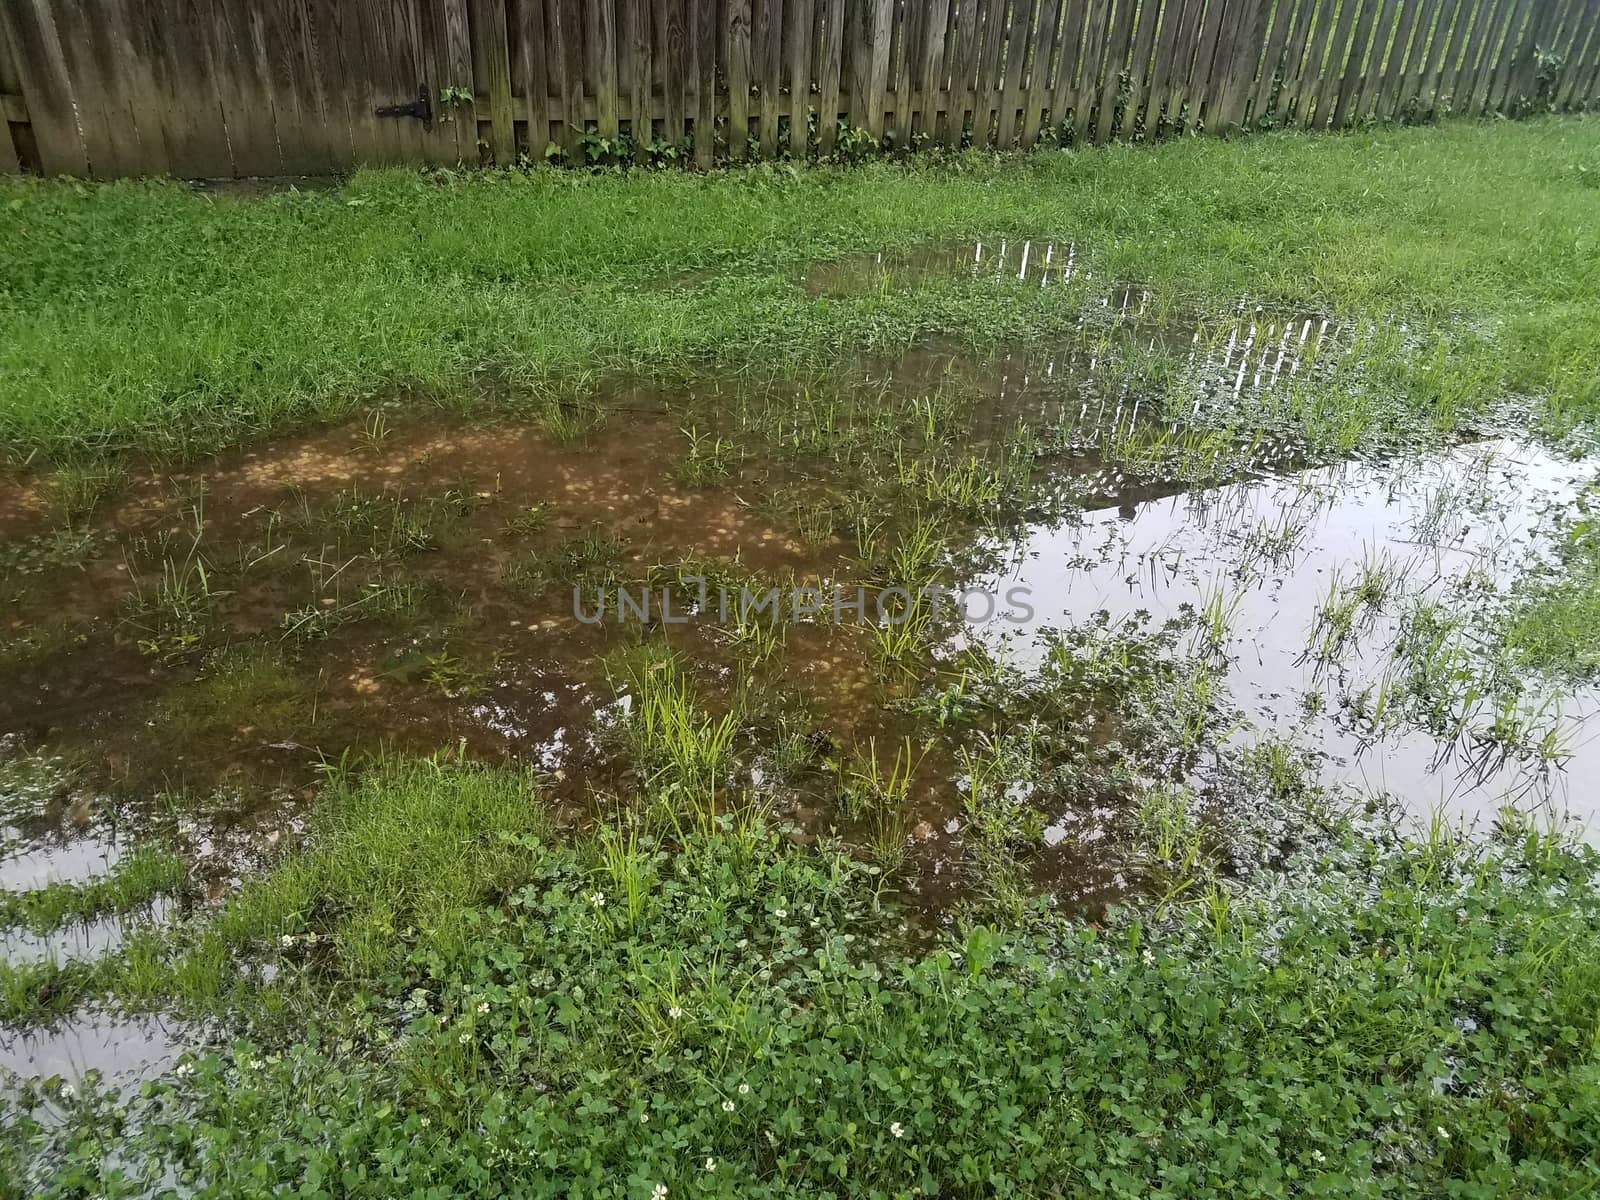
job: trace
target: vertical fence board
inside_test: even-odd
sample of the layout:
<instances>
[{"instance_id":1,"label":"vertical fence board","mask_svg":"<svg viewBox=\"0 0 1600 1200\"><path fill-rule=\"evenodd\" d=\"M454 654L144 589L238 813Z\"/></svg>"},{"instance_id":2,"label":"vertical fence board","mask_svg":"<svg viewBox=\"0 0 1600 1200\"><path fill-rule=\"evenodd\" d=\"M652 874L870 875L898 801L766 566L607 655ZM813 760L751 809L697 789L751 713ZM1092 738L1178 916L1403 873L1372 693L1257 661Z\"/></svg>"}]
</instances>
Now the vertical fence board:
<instances>
[{"instance_id":1,"label":"vertical fence board","mask_svg":"<svg viewBox=\"0 0 1600 1200\"><path fill-rule=\"evenodd\" d=\"M1480 72L1474 91L1474 112L1492 112L1497 110L1508 86L1522 29L1528 10L1529 0L1518 0L1508 8L1498 29L1491 32L1491 41L1487 50L1487 64Z\"/></svg>"},{"instance_id":2,"label":"vertical fence board","mask_svg":"<svg viewBox=\"0 0 1600 1200\"><path fill-rule=\"evenodd\" d=\"M1328 18L1319 0L1300 0L1284 60L1284 76L1278 99L1278 108L1275 124L1281 127L1302 123L1305 95L1314 69L1311 64L1313 40L1313 31Z\"/></svg>"},{"instance_id":3,"label":"vertical fence board","mask_svg":"<svg viewBox=\"0 0 1600 1200\"><path fill-rule=\"evenodd\" d=\"M1271 5L1266 38L1257 74L1247 90L1245 116L1248 121L1261 122L1275 98L1282 79L1287 40L1299 7L1293 0L1276 0Z\"/></svg>"},{"instance_id":4,"label":"vertical fence board","mask_svg":"<svg viewBox=\"0 0 1600 1200\"><path fill-rule=\"evenodd\" d=\"M87 153L79 133L67 67L49 5L43 0L6 0L0 3L0 19L13 52L13 56L45 174L88 175L89 169Z\"/></svg>"},{"instance_id":5,"label":"vertical fence board","mask_svg":"<svg viewBox=\"0 0 1600 1200\"><path fill-rule=\"evenodd\" d=\"M1143 6L1139 0L1119 0L1114 23L1109 27L1101 90L1098 102L1095 125L1095 139L1097 143L1106 142L1114 136L1118 102L1121 90L1122 79L1130 50L1136 15Z\"/></svg>"},{"instance_id":6,"label":"vertical fence board","mask_svg":"<svg viewBox=\"0 0 1600 1200\"><path fill-rule=\"evenodd\" d=\"M818 137L819 153L827 157L834 152L841 113L841 85L846 21L844 0L817 0L817 26L822 32L818 105Z\"/></svg>"},{"instance_id":7,"label":"vertical fence board","mask_svg":"<svg viewBox=\"0 0 1600 1200\"><path fill-rule=\"evenodd\" d=\"M1093 128L1091 124L1100 78L1100 65L1103 59L1111 2L1093 4L1088 10L1077 83L1074 91L1073 110L1074 139L1081 142L1092 136Z\"/></svg>"},{"instance_id":8,"label":"vertical fence board","mask_svg":"<svg viewBox=\"0 0 1600 1200\"><path fill-rule=\"evenodd\" d=\"M1453 95L1451 112L1476 115L1474 97L1480 77L1479 65L1487 59L1501 23L1509 4L1502 0L1478 0L1471 35L1466 44Z\"/></svg>"},{"instance_id":9,"label":"vertical fence board","mask_svg":"<svg viewBox=\"0 0 1600 1200\"><path fill-rule=\"evenodd\" d=\"M1009 18L1006 26L1002 68L1000 80L999 118L997 124L997 146L1002 149L1011 149L1016 137L1020 100L1020 91L1026 56L1026 48L1033 7L1032 0L1011 0Z\"/></svg>"},{"instance_id":10,"label":"vertical fence board","mask_svg":"<svg viewBox=\"0 0 1600 1200\"><path fill-rule=\"evenodd\" d=\"M512 101L506 0L475 0L470 11L475 63L481 58L488 74L478 82L478 91L488 93L490 130L489 139L490 150L497 165L508 166L515 162L514 113ZM574 45L578 40L578 30L575 25L571 32Z\"/></svg>"},{"instance_id":11,"label":"vertical fence board","mask_svg":"<svg viewBox=\"0 0 1600 1200\"><path fill-rule=\"evenodd\" d=\"M1166 5L1147 2L1141 6L1136 39L1129 57L1129 84L1123 126L1124 136L1132 138L1146 135L1143 111L1150 78L1153 70L1156 41Z\"/></svg>"},{"instance_id":12,"label":"vertical fence board","mask_svg":"<svg viewBox=\"0 0 1600 1200\"><path fill-rule=\"evenodd\" d=\"M1228 63L1218 104L1215 128L1217 132L1237 130L1243 125L1250 95L1269 46L1267 25L1273 0L1244 0L1228 33Z\"/></svg>"},{"instance_id":13,"label":"vertical fence board","mask_svg":"<svg viewBox=\"0 0 1600 1200\"><path fill-rule=\"evenodd\" d=\"M761 157L769 159L777 158L779 149L779 125L781 94L784 84L783 36L784 32L784 0L756 0L753 24L758 66L756 81L759 91Z\"/></svg>"},{"instance_id":14,"label":"vertical fence board","mask_svg":"<svg viewBox=\"0 0 1600 1200\"><path fill-rule=\"evenodd\" d=\"M808 131L814 107L811 93L812 81L811 74L815 11L814 0L787 0L785 10L787 79L790 118L788 152L795 160L803 160L808 152Z\"/></svg>"},{"instance_id":15,"label":"vertical fence board","mask_svg":"<svg viewBox=\"0 0 1600 1200\"><path fill-rule=\"evenodd\" d=\"M1378 81L1378 95L1374 101L1374 116L1383 122L1393 120L1412 68L1422 51L1422 43L1427 36L1427 5L1420 0L1406 0L1400 11L1400 20L1394 30L1394 44L1390 50L1386 69Z\"/></svg>"},{"instance_id":16,"label":"vertical fence board","mask_svg":"<svg viewBox=\"0 0 1600 1200\"><path fill-rule=\"evenodd\" d=\"M673 0L668 23L668 62L679 64L678 75L671 89L674 105L679 111L678 128L683 128L682 115L687 112L685 84L691 72L696 83L695 134L694 145L696 162L703 167L709 167L714 160L717 111L717 68L716 43L718 24L714 0L689 0L689 9L685 10L681 0Z\"/></svg>"},{"instance_id":17,"label":"vertical fence board","mask_svg":"<svg viewBox=\"0 0 1600 1200\"><path fill-rule=\"evenodd\" d=\"M516 40L522 63L524 109L528 126L527 151L533 161L543 161L547 147L551 144L550 127L551 77L543 0L518 0L516 11ZM634 0L630 19L636 19L638 3ZM629 83L636 89L636 80Z\"/></svg>"},{"instance_id":18,"label":"vertical fence board","mask_svg":"<svg viewBox=\"0 0 1600 1200\"><path fill-rule=\"evenodd\" d=\"M1172 81L1179 42L1186 23L1189 19L1193 0L1167 0L1152 65L1146 108L1146 121L1150 136L1154 137L1160 133L1167 104L1172 91Z\"/></svg>"},{"instance_id":19,"label":"vertical fence board","mask_svg":"<svg viewBox=\"0 0 1600 1200\"><path fill-rule=\"evenodd\" d=\"M1374 43L1384 37L1396 0L1381 0L1382 8L1378 8L1380 0L1364 0L1355 27L1349 59L1341 78L1332 116L1335 128L1351 124L1359 117L1358 102L1363 81L1369 77L1365 67L1369 52L1375 60L1382 57L1382 47ZM1383 17L1375 39L1374 22L1381 10Z\"/></svg>"},{"instance_id":20,"label":"vertical fence board","mask_svg":"<svg viewBox=\"0 0 1600 1200\"><path fill-rule=\"evenodd\" d=\"M1429 113L1433 110L1446 48L1453 32L1461 0L1432 0L1437 10L1431 19L1431 28L1420 65L1413 97L1402 96L1401 109L1414 100L1418 113Z\"/></svg>"},{"instance_id":21,"label":"vertical fence board","mask_svg":"<svg viewBox=\"0 0 1600 1200\"><path fill-rule=\"evenodd\" d=\"M1583 6L1579 22L1579 32L1573 42L1574 49L1563 68L1563 78L1557 92L1557 104L1563 109L1582 104L1589 99L1588 86L1592 72L1589 68L1600 58L1600 7L1600 0L1589 0Z\"/></svg>"},{"instance_id":22,"label":"vertical fence board","mask_svg":"<svg viewBox=\"0 0 1600 1200\"><path fill-rule=\"evenodd\" d=\"M952 78L951 112L947 124L947 145L959 146L964 138L969 113L975 114L977 103L977 83L981 66L982 33L987 0L956 0L959 6L956 24L956 65ZM974 124L974 141L977 129Z\"/></svg>"},{"instance_id":23,"label":"vertical fence board","mask_svg":"<svg viewBox=\"0 0 1600 1200\"><path fill-rule=\"evenodd\" d=\"M1060 0L1041 0L1037 21L1032 41L1033 57L1028 71L1024 118L1022 132L1022 144L1031 149L1039 140L1044 111L1048 107L1051 64L1055 51L1060 22Z\"/></svg>"},{"instance_id":24,"label":"vertical fence board","mask_svg":"<svg viewBox=\"0 0 1600 1200\"><path fill-rule=\"evenodd\" d=\"M1481 0L1446 0L1455 5L1453 16L1447 35L1442 41L1442 55L1434 73L1430 89L1428 113L1430 117L1453 108L1455 101L1455 88L1459 74L1459 68Z\"/></svg>"},{"instance_id":25,"label":"vertical fence board","mask_svg":"<svg viewBox=\"0 0 1600 1200\"><path fill-rule=\"evenodd\" d=\"M661 88L659 107L655 109L661 113L663 141L679 147L684 143L686 135L685 73L689 67L683 55L684 45L674 42L673 27L675 20L680 20L677 0L644 0L650 10L646 18L652 29L652 78L659 77ZM657 104L652 97L652 107Z\"/></svg>"},{"instance_id":26,"label":"vertical fence board","mask_svg":"<svg viewBox=\"0 0 1600 1200\"><path fill-rule=\"evenodd\" d=\"M726 25L728 109L727 152L730 160L738 161L747 157L749 134L749 110L751 75L751 0L726 0Z\"/></svg>"}]
</instances>

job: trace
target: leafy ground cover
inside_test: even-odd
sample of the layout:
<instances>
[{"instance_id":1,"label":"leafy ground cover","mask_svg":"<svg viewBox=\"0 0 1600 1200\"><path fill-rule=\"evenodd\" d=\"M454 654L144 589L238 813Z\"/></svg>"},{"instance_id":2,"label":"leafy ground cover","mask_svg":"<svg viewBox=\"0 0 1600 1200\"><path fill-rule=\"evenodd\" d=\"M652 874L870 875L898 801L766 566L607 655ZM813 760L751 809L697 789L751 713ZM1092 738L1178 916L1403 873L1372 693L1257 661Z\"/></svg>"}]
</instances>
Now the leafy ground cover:
<instances>
[{"instance_id":1,"label":"leafy ground cover","mask_svg":"<svg viewBox=\"0 0 1600 1200\"><path fill-rule=\"evenodd\" d=\"M688 1195L1582 1195L1599 1145L1600 907L1595 856L1524 824L1489 840L1398 837L1323 809L1288 863L1205 884L1194 901L1085 926L1037 906L1006 927L969 920L920 949L877 898L877 871L838 853L793 847L757 818L729 819L675 842L662 814L575 840L553 840L526 779L441 761L393 764L330 796L325 841L245 890L216 920L216 933L277 964L272 1014L228 1049L195 1052L132 1098L46 1083L11 1099L0 1155L16 1193L132 1195L171 1183L197 1195L315 1194ZM1319 807L1292 773L1256 795L1263 809Z\"/></svg>"}]
</instances>

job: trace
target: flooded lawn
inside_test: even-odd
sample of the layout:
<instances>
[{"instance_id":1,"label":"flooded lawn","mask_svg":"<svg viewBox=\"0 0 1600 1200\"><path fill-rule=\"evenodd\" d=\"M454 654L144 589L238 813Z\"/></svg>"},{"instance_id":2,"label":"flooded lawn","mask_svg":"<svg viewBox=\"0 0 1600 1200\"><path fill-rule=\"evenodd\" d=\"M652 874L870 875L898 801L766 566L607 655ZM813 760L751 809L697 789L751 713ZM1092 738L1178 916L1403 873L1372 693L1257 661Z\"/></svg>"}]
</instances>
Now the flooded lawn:
<instances>
[{"instance_id":1,"label":"flooded lawn","mask_svg":"<svg viewBox=\"0 0 1600 1200\"><path fill-rule=\"evenodd\" d=\"M564 821L604 825L641 796L702 782L729 807L757 802L807 844L841 839L876 863L913 911L934 922L968 897L1043 893L1090 914L1161 877L1149 831L1173 803L1202 809L1224 843L1254 800L1242 781L1265 762L1309 761L1314 777L1410 810L1491 818L1505 802L1590 819L1594 798L1567 783L1600 765L1585 721L1597 699L1588 686L1506 674L1484 642L1530 565L1553 563L1565 516L1594 479L1593 465L1497 435L1412 430L1358 390L1376 355L1406 353L1406 333L1244 303L1223 319L1181 318L1125 285L1089 303L1072 337L976 356L939 345L797 373L625 378L524 394L507 384L492 407L431 414L399 400L347 425L286 438L180 471L153 465L20 476L0 490L3 847L0 882L19 899L0 951L12 963L89 961L220 901L298 842L328 771L373 756L440 752L527 767ZM910 285L928 271L1065 284L1078 261L1071 243L1005 240L820 265L802 281L814 293ZM54 1071L122 1038L115 1023L8 1042L1 1064L26 1073ZM135 873L128 855L177 857Z\"/></svg>"}]
</instances>

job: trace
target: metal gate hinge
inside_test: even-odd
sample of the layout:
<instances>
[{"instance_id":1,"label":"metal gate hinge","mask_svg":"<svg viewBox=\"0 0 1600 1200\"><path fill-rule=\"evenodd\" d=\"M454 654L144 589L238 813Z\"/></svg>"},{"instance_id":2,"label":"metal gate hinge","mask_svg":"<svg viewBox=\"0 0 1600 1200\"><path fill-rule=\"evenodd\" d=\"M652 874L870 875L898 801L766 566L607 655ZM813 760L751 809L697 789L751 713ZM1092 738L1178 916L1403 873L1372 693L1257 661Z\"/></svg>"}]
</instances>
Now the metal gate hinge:
<instances>
[{"instance_id":1,"label":"metal gate hinge","mask_svg":"<svg viewBox=\"0 0 1600 1200\"><path fill-rule=\"evenodd\" d=\"M380 106L375 109L375 116L396 118L413 117L431 127L433 115L430 96L426 86L419 86L418 98L410 103L384 106Z\"/></svg>"}]
</instances>

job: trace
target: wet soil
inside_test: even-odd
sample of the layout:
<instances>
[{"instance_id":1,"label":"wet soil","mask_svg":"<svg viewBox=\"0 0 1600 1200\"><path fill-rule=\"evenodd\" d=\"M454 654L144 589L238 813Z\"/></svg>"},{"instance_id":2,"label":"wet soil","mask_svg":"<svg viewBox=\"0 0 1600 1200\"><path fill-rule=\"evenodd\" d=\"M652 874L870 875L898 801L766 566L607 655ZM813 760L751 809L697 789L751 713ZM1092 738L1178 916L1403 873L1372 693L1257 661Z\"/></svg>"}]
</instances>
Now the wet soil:
<instances>
[{"instance_id":1,"label":"wet soil","mask_svg":"<svg viewBox=\"0 0 1600 1200\"><path fill-rule=\"evenodd\" d=\"M195 903L211 902L295 841L316 801L321 764L380 750L459 752L536 768L559 812L579 823L636 793L640 782L614 728L631 699L621 659L643 643L677 654L707 709L742 711L740 780L808 839L898 844L904 894L930 916L945 912L975 881L963 765L946 720L974 650L1028 678L1041 670L1044 631L1140 621L1184 627L1182 654L1209 660L1244 719L1233 740L1279 735L1320 754L1326 781L1395 794L1414 811L1489 814L1506 799L1592 815L1593 800L1564 782L1600 765L1582 726L1594 694L1565 696L1559 714L1568 766L1492 752L1413 723L1362 721L1375 687L1392 674L1407 605L1448 600L1467 585L1503 589L1550 548L1547 512L1573 498L1595 472L1532 447L1492 440L1324 465L1292 434L1242 435L1216 416L1356 352L1373 331L1251 305L1208 325L1159 314L1141 289L1119 287L1088 306L1076 336L976 357L942 344L797 374L614 379L576 394L443 415L396 402L344 426L303 433L181 469L134 464L89 518L64 519L39 475L1 481L0 762L59 757L71 782L6 799L0 884L15 890L101 875L132 842L159 837L191 859ZM942 584L1027 595L1027 619L941 624L915 654L887 661L873 620L812 615L763 649L709 605L691 613L697 586L863 588L898 582L895 554L928 525ZM1124 839L1139 770L1098 774L1069 790L1019 789L1039 829L1021 855L1033 886L1092 910L1139 886L1136 857ZM820 296L954 270L1065 284L1079 261L1072 244L1021 239L822 264L803 281ZM840 783L864 762L916 743L916 768L889 831L843 810ZM1394 582L1335 656L1316 653L1330 596L1374 562ZM1103 691L1053 718L1103 758L1134 739L1140 718ZM1107 367L1107 331L1182 365L1184 391L1155 397ZM621 588L667 590L688 620L584 620L585 598ZM120 923L0 942L6 959L91 955L117 944ZM31 1068L80 1053L104 1031L90 1023L72 1043L23 1049ZM1214 644L1195 645L1208 613L1222 618Z\"/></svg>"}]
</instances>

